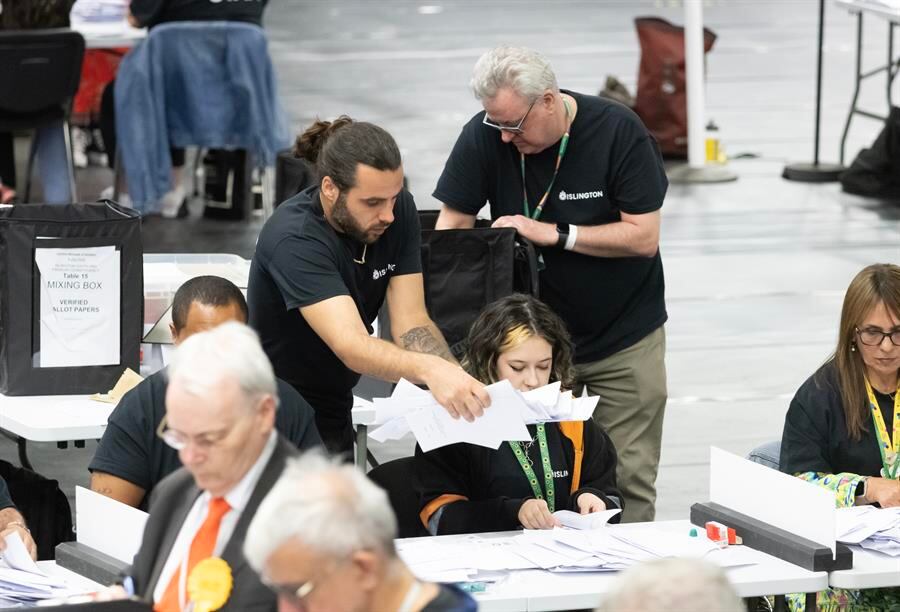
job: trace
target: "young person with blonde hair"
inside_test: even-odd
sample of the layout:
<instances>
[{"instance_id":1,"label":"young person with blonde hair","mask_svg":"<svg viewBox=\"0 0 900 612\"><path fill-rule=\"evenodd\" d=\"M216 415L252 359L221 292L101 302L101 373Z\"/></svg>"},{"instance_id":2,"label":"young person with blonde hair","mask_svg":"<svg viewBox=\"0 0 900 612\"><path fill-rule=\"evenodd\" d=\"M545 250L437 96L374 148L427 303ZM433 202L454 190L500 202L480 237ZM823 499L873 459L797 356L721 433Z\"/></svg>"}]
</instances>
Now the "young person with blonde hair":
<instances>
[{"instance_id":1,"label":"young person with blonde hair","mask_svg":"<svg viewBox=\"0 0 900 612\"><path fill-rule=\"evenodd\" d=\"M417 446L415 461L415 484L420 496L420 520L432 534L465 533L519 529L549 529L559 524L552 514L554 510L569 509L583 514L622 507L621 495L616 485L616 451L608 436L593 420L529 425L530 442L505 442L496 450L464 443L447 446L425 453ZM543 303L527 295L516 294L499 300L488 306L474 323L469 333L463 366L472 376L486 384L507 378L517 390L526 391L560 380L563 389L571 388L574 375L571 341L562 320Z\"/></svg>"}]
</instances>

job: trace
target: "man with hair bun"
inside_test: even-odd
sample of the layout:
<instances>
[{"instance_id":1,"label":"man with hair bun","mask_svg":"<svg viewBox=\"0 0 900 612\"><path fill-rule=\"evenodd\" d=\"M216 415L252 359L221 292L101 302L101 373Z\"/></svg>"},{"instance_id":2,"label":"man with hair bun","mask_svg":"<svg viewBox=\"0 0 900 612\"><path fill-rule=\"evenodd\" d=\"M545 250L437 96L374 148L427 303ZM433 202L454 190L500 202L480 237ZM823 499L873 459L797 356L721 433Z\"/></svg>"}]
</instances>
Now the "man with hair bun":
<instances>
[{"instance_id":1,"label":"man with hair bun","mask_svg":"<svg viewBox=\"0 0 900 612\"><path fill-rule=\"evenodd\" d=\"M251 266L248 293L251 324L258 332L278 376L292 384L314 406L317 428L327 448L335 453L352 450L353 438L350 416L353 389L362 373L389 382L403 378L426 385L452 416L471 420L481 415L491 401L482 384L467 374L452 357L446 342L426 311L420 257L420 229L413 197L404 188L400 152L392 136L378 126L342 116L331 122L318 120L298 138L295 153L317 167L319 182L280 205L261 231ZM372 337L372 325L386 300L394 344Z\"/></svg>"},{"instance_id":2,"label":"man with hair bun","mask_svg":"<svg viewBox=\"0 0 900 612\"><path fill-rule=\"evenodd\" d=\"M664 275L659 251L660 211L668 184L657 143L633 112L617 102L561 89L547 59L528 48L500 47L487 52L476 63L470 87L484 108L463 127L433 194L443 205L436 227L440 229L472 228L479 210L489 201L494 227L511 227L538 247L543 267L540 276L540 298L564 320L575 344L576 392L583 386L600 398L593 417L608 433L620 453L616 477L625 499L624 522L652 521L666 399Z\"/></svg>"}]
</instances>

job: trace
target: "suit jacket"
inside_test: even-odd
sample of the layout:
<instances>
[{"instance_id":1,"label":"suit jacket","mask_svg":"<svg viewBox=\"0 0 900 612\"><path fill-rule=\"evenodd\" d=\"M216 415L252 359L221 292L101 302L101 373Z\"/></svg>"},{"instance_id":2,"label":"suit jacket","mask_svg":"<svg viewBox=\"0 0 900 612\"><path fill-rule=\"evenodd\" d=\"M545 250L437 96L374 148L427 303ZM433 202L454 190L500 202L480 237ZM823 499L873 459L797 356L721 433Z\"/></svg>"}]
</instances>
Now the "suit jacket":
<instances>
[{"instance_id":1,"label":"suit jacket","mask_svg":"<svg viewBox=\"0 0 900 612\"><path fill-rule=\"evenodd\" d=\"M135 593L146 601L152 601L154 589L177 536L192 506L202 492L196 485L192 476L185 468L181 468L161 481L151 496L149 515L140 548L135 557L131 572ZM277 480L284 468L287 458L297 454L296 448L279 434L273 454L264 469L221 555L231 568L233 580L233 589L228 601L221 611L226 612L274 612L277 608L277 596L264 585L245 559L242 549L248 526L261 502Z\"/></svg>"}]
</instances>

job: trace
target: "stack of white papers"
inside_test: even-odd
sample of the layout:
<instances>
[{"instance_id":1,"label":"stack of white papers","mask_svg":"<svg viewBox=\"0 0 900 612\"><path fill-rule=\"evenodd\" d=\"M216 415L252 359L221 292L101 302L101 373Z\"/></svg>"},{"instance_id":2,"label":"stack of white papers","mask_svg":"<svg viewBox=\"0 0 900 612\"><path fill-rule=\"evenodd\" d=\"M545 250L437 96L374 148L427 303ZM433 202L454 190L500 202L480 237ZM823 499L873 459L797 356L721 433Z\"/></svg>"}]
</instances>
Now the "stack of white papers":
<instances>
[{"instance_id":1,"label":"stack of white papers","mask_svg":"<svg viewBox=\"0 0 900 612\"><path fill-rule=\"evenodd\" d=\"M69 593L64 582L44 574L32 559L19 535L13 532L6 537L6 546L2 553L2 563L0 563L0 608L15 607L22 605L32 605L38 601L68 595Z\"/></svg>"},{"instance_id":2,"label":"stack of white papers","mask_svg":"<svg viewBox=\"0 0 900 612\"><path fill-rule=\"evenodd\" d=\"M879 508L869 505L837 509L836 536L838 541L848 544L856 544L866 549L875 550L894 557L900 556L900 508Z\"/></svg>"},{"instance_id":3,"label":"stack of white papers","mask_svg":"<svg viewBox=\"0 0 900 612\"><path fill-rule=\"evenodd\" d=\"M641 562L667 557L701 557L724 568L758 564L766 555L744 546L732 546L722 549L704 537L692 537L651 528L640 528L612 526L586 530L559 528L551 530L525 530L520 535L495 537L474 535L457 538L427 538L397 542L399 554L419 579L441 582L495 581L511 570L538 569L554 572L598 572L619 571ZM602 522L616 512L596 513L595 518Z\"/></svg>"},{"instance_id":4,"label":"stack of white papers","mask_svg":"<svg viewBox=\"0 0 900 612\"><path fill-rule=\"evenodd\" d=\"M593 397L574 398L570 392L560 392L559 382L524 393L515 390L507 379L486 387L492 402L482 416L472 422L452 418L430 393L405 380L400 380L390 398L376 398L372 401L375 408L375 423L382 425L368 434L378 442L401 438L412 432L422 449L427 451L454 443L465 442L496 449L505 441L531 441L526 425L552 421L584 421L590 417L599 398Z\"/></svg>"},{"instance_id":5,"label":"stack of white papers","mask_svg":"<svg viewBox=\"0 0 900 612\"><path fill-rule=\"evenodd\" d=\"M71 11L71 18L76 21L95 22L107 22L112 21L119 22L124 20L128 7L128 0L77 0Z\"/></svg>"}]
</instances>

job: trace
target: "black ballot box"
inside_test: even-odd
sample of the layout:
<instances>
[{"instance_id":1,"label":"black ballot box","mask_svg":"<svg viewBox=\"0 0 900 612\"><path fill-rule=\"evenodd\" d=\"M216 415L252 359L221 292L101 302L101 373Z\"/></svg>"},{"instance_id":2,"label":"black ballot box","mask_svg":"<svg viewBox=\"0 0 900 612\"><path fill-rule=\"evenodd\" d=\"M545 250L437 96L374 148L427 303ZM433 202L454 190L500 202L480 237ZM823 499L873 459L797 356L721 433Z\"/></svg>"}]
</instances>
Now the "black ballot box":
<instances>
[{"instance_id":1,"label":"black ballot box","mask_svg":"<svg viewBox=\"0 0 900 612\"><path fill-rule=\"evenodd\" d=\"M140 214L108 200L94 204L46 205L22 205L0 208L0 393L7 395L49 395L105 392L112 388L126 368L138 371L143 320L143 284L141 223Z\"/></svg>"}]
</instances>

